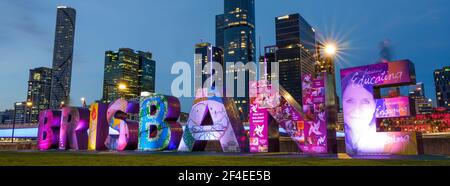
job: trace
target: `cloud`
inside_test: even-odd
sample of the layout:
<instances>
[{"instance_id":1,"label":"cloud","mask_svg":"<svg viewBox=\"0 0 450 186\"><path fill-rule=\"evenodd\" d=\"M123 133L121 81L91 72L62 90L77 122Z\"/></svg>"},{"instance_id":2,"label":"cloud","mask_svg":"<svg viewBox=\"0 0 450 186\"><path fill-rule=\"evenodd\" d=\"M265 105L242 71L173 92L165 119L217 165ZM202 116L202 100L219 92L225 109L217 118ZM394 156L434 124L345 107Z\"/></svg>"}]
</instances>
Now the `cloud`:
<instances>
[{"instance_id":1,"label":"cloud","mask_svg":"<svg viewBox=\"0 0 450 186\"><path fill-rule=\"evenodd\" d=\"M35 37L40 38L46 34L46 33L42 27L40 25L36 24L36 21L29 15L24 15L20 17L22 21L15 22L14 24L14 28L22 32Z\"/></svg>"},{"instance_id":2,"label":"cloud","mask_svg":"<svg viewBox=\"0 0 450 186\"><path fill-rule=\"evenodd\" d=\"M42 4L35 1L17 0L12 0L8 1L4 1L0 2L0 25L4 25L0 29L0 45L6 45L17 40L21 38L21 37L16 36L16 33L21 34L26 34L32 38L40 41L44 39L47 33L43 26L39 24L39 20L37 18L39 17L48 10Z\"/></svg>"}]
</instances>

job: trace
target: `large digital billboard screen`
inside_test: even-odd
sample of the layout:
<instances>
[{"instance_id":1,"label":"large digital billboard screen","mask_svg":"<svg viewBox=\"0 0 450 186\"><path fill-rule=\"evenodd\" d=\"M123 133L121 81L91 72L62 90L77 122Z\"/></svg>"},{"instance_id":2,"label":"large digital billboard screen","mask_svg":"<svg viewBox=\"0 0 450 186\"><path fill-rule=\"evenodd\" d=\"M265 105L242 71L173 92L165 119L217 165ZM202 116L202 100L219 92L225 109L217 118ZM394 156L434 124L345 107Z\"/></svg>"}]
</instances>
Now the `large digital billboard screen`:
<instances>
[{"instance_id":1,"label":"large digital billboard screen","mask_svg":"<svg viewBox=\"0 0 450 186\"><path fill-rule=\"evenodd\" d=\"M382 87L406 85L415 83L415 78L413 64L407 60L394 62L375 64L345 69L341 69L342 104L343 108L345 133L346 149L347 153L352 155L363 154L418 154L417 134L413 132L377 132L376 125L376 121L377 117L388 117L408 115L407 111L402 111L407 107L405 98L385 99L375 99L374 90L375 87Z\"/></svg>"}]
</instances>

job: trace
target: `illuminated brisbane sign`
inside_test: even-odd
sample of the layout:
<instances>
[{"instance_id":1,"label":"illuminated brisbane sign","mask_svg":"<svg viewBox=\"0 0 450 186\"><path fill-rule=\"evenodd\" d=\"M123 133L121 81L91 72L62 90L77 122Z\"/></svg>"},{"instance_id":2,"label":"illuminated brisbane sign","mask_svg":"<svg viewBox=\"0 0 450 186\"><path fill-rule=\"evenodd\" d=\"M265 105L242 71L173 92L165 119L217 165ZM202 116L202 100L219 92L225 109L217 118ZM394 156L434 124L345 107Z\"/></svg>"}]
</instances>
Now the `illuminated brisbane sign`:
<instances>
[{"instance_id":1,"label":"illuminated brisbane sign","mask_svg":"<svg viewBox=\"0 0 450 186\"><path fill-rule=\"evenodd\" d=\"M40 113L38 132L38 148L42 150L57 149L64 150L68 149L79 150L116 150L120 151L127 150L159 151L164 150L193 151L203 151L209 141L219 141L224 152L246 152L248 147L248 140L242 123L239 119L237 108L231 98L213 97L207 97L196 99L191 111L188 122L184 129L177 121L180 115L180 103L177 97L156 94L152 94L149 96L141 97L139 102L119 99L110 104L100 103L93 103L90 108L66 107L59 110L45 110ZM138 118L133 120L129 118Z\"/></svg>"},{"instance_id":2,"label":"illuminated brisbane sign","mask_svg":"<svg viewBox=\"0 0 450 186\"><path fill-rule=\"evenodd\" d=\"M377 131L377 124L380 119L386 118L410 116L410 101L408 97L381 98L381 88L397 87L406 85L415 84L415 73L413 63L407 60L393 62L376 64L345 69L341 69L342 100L343 106L345 134L346 150L347 154L417 154L421 153L421 137L419 133L413 132L381 132Z\"/></svg>"},{"instance_id":3,"label":"illuminated brisbane sign","mask_svg":"<svg viewBox=\"0 0 450 186\"><path fill-rule=\"evenodd\" d=\"M201 96L195 99L187 122L184 128L177 122L180 115L180 103L177 97L155 94L141 97L139 101L130 101L119 99L109 104L95 102L89 108L65 107L59 110L45 110L40 113L38 133L38 146L40 150L57 149L64 150L68 149L79 150L116 150L120 151L127 150L160 151L164 150L175 151L204 151L207 144L212 141L219 141L222 152L268 152L265 150L253 150L253 144L249 150L249 137L239 117L239 112L232 98L209 96ZM259 113L266 114L267 119L272 118L277 124L275 128L278 131L278 125L286 130L293 140L298 144L300 148L304 148L302 109L285 90L281 88L282 92L274 94L278 101L274 102L264 102L272 105L265 107L260 103L252 105L252 110L257 109ZM251 137L255 132L268 138L268 120L264 120L264 124L256 127L255 112L251 110ZM267 94L256 92L255 103ZM323 136L327 133L311 129L314 134ZM278 143L266 143L270 145L279 150ZM317 152L327 152L326 146ZM317 153L314 151L303 151L309 153ZM270 137L279 138L278 134ZM254 144L254 136L250 141ZM321 126L321 131L327 126ZM261 137L260 142L265 141Z\"/></svg>"}]
</instances>

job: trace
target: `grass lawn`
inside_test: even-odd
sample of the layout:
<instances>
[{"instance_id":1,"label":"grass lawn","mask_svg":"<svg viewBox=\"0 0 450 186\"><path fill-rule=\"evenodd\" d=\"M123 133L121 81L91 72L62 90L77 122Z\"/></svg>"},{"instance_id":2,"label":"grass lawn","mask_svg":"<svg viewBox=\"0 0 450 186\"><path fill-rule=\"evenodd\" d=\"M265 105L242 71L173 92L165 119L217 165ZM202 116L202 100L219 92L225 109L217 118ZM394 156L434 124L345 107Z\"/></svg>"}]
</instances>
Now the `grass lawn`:
<instances>
[{"instance_id":1,"label":"grass lawn","mask_svg":"<svg viewBox=\"0 0 450 186\"><path fill-rule=\"evenodd\" d=\"M209 153L130 153L104 152L77 152L69 151L63 152L59 151L38 152L40 151L0 151L0 166L97 166L197 166L293 166L361 166L365 165L376 166L426 166L433 165L450 166L450 158L446 157L429 157L415 156L404 159L352 159L332 157L304 157L293 155L285 155L281 156L275 155L260 155L239 154Z\"/></svg>"}]
</instances>

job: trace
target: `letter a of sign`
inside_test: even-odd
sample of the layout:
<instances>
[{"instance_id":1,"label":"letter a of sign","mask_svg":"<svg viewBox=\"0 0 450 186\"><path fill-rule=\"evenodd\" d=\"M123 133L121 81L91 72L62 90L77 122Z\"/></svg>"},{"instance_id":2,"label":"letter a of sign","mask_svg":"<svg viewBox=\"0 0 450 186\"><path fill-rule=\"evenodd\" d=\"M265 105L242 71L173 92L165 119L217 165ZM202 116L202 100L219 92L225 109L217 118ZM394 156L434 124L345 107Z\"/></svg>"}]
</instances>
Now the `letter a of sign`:
<instances>
[{"instance_id":1,"label":"letter a of sign","mask_svg":"<svg viewBox=\"0 0 450 186\"><path fill-rule=\"evenodd\" d=\"M208 98L199 98L194 101L194 104L190 113L188 122L184 130L183 136L178 149L180 151L204 151L207 141L219 141L221 145L223 152L240 152L247 151L248 147L248 143L242 123L239 119L238 112L233 100L229 98L210 97Z\"/></svg>"}]
</instances>

